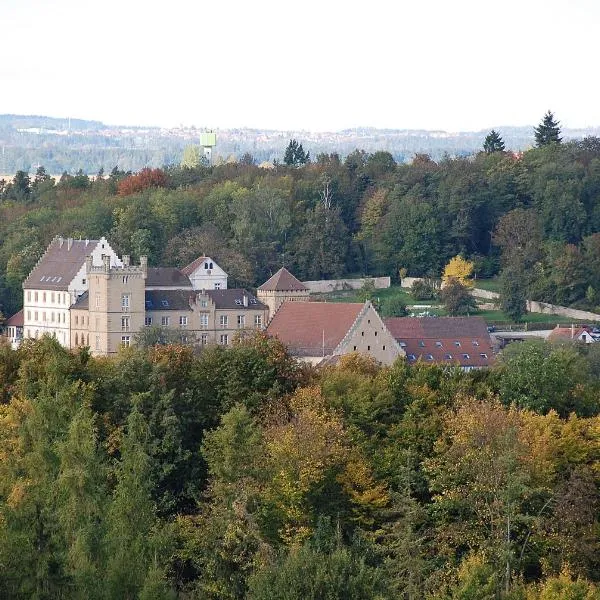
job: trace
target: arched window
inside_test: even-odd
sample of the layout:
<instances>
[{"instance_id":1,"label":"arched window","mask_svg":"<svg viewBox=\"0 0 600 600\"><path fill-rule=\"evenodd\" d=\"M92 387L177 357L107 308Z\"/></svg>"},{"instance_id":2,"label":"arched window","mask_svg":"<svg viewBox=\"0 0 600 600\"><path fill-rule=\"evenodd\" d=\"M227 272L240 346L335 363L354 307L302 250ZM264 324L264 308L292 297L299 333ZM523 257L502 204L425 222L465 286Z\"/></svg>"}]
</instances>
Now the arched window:
<instances>
[{"instance_id":1,"label":"arched window","mask_svg":"<svg viewBox=\"0 0 600 600\"><path fill-rule=\"evenodd\" d=\"M79 340L77 332L75 335L75 346L78 346L79 344Z\"/></svg>"}]
</instances>

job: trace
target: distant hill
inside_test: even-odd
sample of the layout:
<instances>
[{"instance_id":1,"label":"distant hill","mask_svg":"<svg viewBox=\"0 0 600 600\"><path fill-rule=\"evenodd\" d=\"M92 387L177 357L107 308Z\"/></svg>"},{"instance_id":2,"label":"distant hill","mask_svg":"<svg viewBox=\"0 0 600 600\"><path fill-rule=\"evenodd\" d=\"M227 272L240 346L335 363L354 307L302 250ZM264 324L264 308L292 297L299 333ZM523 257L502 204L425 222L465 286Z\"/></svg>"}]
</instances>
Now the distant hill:
<instances>
[{"instance_id":1,"label":"distant hill","mask_svg":"<svg viewBox=\"0 0 600 600\"><path fill-rule=\"evenodd\" d=\"M185 146L198 143L201 130L194 127L167 128L131 126L108 126L99 121L31 115L0 114L0 175L9 176L20 170L34 172L40 164L51 174L73 173L80 169L89 174L95 174L102 168L107 172L117 165L120 169L136 171L146 166L155 167L180 163ZM357 128L334 132L282 131L251 129L231 129L217 130L217 146L213 155L217 159L238 158L249 152L257 162L281 160L289 138L299 139L314 159L319 153L339 153L342 157L357 149L373 152L381 150L390 152L398 162L409 162L416 153L427 153L436 161L446 154L453 156L465 156L481 150L483 141L489 130L466 132ZM504 139L507 149L517 151L533 146L533 127L494 126ZM584 129L562 129L564 140L600 135L600 127Z\"/></svg>"}]
</instances>

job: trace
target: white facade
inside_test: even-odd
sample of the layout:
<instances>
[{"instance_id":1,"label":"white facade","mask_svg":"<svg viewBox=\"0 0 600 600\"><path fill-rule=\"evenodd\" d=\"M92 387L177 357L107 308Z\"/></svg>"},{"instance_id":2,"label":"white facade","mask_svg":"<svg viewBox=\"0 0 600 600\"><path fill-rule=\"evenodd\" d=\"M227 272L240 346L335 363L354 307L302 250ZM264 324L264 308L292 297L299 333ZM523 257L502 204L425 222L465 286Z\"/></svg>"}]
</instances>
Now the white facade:
<instances>
[{"instance_id":1,"label":"white facade","mask_svg":"<svg viewBox=\"0 0 600 600\"><path fill-rule=\"evenodd\" d=\"M24 290L24 299L23 310L24 328L23 332L24 338L38 338L45 334L55 337L64 346L70 349L70 306L76 301L78 296L88 289L88 282L86 278L86 268L84 252L91 256L94 265L99 266L103 264L102 255L110 256L111 266L122 266L122 262L104 237L97 241L77 241L76 244L86 244L80 250L82 257L81 264L74 277L69 281L63 281L61 275L45 279L54 289L44 289L44 281L40 281L40 288L30 287ZM73 240L63 240L66 249ZM45 254L36 267L45 261ZM60 246L62 249L63 241L60 237ZM60 264L55 269L60 273Z\"/></svg>"},{"instance_id":2,"label":"white facade","mask_svg":"<svg viewBox=\"0 0 600 600\"><path fill-rule=\"evenodd\" d=\"M188 272L184 271L191 281L192 287L195 291L219 289L227 289L227 273L215 262L209 257L204 257Z\"/></svg>"}]
</instances>

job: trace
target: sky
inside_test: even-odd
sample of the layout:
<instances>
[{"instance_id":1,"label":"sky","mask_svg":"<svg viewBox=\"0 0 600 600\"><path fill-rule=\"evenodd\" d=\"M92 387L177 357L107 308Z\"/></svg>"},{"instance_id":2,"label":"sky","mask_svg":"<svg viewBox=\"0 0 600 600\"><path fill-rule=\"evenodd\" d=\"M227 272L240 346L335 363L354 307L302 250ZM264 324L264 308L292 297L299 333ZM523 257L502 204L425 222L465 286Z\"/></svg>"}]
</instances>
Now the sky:
<instances>
[{"instance_id":1,"label":"sky","mask_svg":"<svg viewBox=\"0 0 600 600\"><path fill-rule=\"evenodd\" d=\"M563 127L575 128L600 125L597 33L600 26L599 0L304 0L300 3L283 0L102 0L0 0L0 112L91 119L114 125L196 126L219 129L243 127L284 130L331 131L359 127L456 131L478 131L506 125L536 125L547 110L552 110Z\"/></svg>"}]
</instances>

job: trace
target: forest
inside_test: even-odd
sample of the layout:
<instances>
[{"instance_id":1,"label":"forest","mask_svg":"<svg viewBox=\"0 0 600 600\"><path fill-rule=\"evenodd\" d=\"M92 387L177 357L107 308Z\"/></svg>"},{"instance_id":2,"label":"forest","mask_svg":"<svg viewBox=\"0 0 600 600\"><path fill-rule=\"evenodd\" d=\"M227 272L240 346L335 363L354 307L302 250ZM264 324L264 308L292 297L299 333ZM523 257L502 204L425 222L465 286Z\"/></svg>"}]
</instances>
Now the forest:
<instances>
[{"instance_id":1,"label":"forest","mask_svg":"<svg viewBox=\"0 0 600 600\"><path fill-rule=\"evenodd\" d=\"M123 349L115 358L91 357L87 348L69 352L50 337L26 341L17 351L0 343L0 597L15 599L106 599L405 600L597 600L600 596L600 346L530 342L508 346L493 369L469 372L421 364L409 367L401 360L386 368L359 354L346 355L337 366L314 370L293 360L278 341L259 333L237 339L232 348L208 347L201 352L175 345Z\"/></svg>"},{"instance_id":2,"label":"forest","mask_svg":"<svg viewBox=\"0 0 600 600\"><path fill-rule=\"evenodd\" d=\"M231 286L258 286L283 264L301 279L331 278L346 275L390 275L396 282L401 274L438 277L450 258L459 255L474 262L476 278L498 276L507 300L528 298L595 311L600 303L600 137L567 142L551 140L523 153L506 152L499 134L480 152L470 157L435 160L417 153L410 164L398 164L387 151L368 153L357 149L343 158L336 154L307 155L300 161L282 150L282 161L260 169L248 153L238 161L216 166L173 166L130 173L115 167L92 179L81 171L53 180L41 165L33 175L19 170L10 181L0 181L0 310L7 317L22 306L21 284L54 235L96 239L104 234L119 253L148 256L151 266L183 266L204 252L212 257L230 274Z\"/></svg>"}]
</instances>

